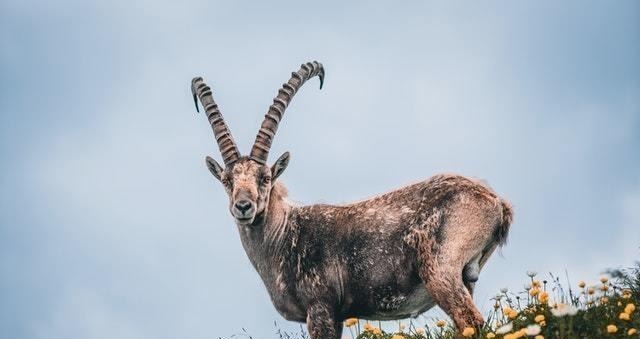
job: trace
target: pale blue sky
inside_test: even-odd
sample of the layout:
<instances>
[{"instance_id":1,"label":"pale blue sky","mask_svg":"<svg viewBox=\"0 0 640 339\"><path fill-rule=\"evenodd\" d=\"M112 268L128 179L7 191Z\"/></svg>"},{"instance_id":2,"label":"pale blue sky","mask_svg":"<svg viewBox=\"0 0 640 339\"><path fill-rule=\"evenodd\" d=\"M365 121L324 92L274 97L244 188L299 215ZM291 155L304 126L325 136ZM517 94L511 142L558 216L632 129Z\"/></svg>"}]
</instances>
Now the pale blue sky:
<instances>
[{"instance_id":1,"label":"pale blue sky","mask_svg":"<svg viewBox=\"0 0 640 339\"><path fill-rule=\"evenodd\" d=\"M576 1L460 2L399 4L395 2L302 2L188 1L162 4L156 1L0 1L0 297L0 338L124 338L216 338L238 333L243 326L259 338L273 338L273 320L290 330L298 326L280 319L242 249L222 188L204 167L205 154L221 159L204 116L195 114L189 88L191 77L202 74L210 85L242 151L248 151L266 109L279 86L302 61L320 60L328 71L324 90L318 91L316 83L305 86L289 108L274 143L272 155L291 150L292 161L282 178L294 199L305 203L354 201L444 171L484 178L514 205L516 214L508 247L491 259L480 278L476 300L483 309L490 305L487 299L502 286L520 289L526 269L555 272L593 281L606 267L630 265L639 256L640 235L640 5L633 1Z\"/></svg>"}]
</instances>

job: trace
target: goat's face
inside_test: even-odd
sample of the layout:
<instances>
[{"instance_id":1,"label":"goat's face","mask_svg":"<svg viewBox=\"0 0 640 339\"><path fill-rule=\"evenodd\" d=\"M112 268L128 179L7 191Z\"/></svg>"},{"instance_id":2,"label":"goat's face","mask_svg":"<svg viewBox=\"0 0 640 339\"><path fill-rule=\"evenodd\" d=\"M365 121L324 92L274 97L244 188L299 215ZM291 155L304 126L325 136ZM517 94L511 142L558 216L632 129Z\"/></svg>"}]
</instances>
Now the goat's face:
<instances>
[{"instance_id":1,"label":"goat's face","mask_svg":"<svg viewBox=\"0 0 640 339\"><path fill-rule=\"evenodd\" d=\"M229 209L238 224L243 225L250 225L255 220L256 216L267 212L270 194L274 183L278 176L282 174L289 162L289 153L286 152L270 167L261 164L248 157L242 157L226 168L225 170L211 157L206 158L207 167L211 172L223 185L229 197Z\"/></svg>"},{"instance_id":2,"label":"goat's face","mask_svg":"<svg viewBox=\"0 0 640 339\"><path fill-rule=\"evenodd\" d=\"M242 156L226 124L218 107L213 98L211 88L205 84L203 79L199 77L192 79L191 89L195 105L198 111L198 97L206 113L224 162L227 168L221 166L210 157L205 158L207 165L212 174L223 183L229 198L229 208L238 225L252 225L257 216L263 217L268 213L269 199L274 183L278 176L282 174L289 161L289 153L285 152L270 168L266 165L273 138L276 133L278 126L289 103L295 94L306 81L318 75L322 89L324 70L321 63L314 61L302 65L298 71L293 73L290 79L282 86L265 116L250 152L248 156Z\"/></svg>"}]
</instances>

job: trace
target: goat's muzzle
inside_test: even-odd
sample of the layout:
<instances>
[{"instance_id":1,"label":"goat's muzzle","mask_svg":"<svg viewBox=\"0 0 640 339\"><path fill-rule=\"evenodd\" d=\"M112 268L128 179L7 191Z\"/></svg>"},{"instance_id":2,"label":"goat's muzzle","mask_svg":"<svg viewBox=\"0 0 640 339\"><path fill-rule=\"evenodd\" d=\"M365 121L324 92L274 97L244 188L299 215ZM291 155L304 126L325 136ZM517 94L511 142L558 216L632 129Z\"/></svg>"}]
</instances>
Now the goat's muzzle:
<instances>
[{"instance_id":1,"label":"goat's muzzle","mask_svg":"<svg viewBox=\"0 0 640 339\"><path fill-rule=\"evenodd\" d=\"M245 199L238 199L233 205L232 209L232 213L238 223L243 224L248 224L252 222L255 217L256 208L254 203L249 200Z\"/></svg>"}]
</instances>

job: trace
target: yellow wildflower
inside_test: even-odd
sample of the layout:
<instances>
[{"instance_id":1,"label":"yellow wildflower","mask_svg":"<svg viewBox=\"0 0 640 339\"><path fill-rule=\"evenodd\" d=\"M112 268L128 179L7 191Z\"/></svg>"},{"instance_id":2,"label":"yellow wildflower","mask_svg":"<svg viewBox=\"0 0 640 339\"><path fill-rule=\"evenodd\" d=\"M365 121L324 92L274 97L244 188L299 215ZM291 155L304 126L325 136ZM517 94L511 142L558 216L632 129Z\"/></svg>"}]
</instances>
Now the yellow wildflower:
<instances>
[{"instance_id":1,"label":"yellow wildflower","mask_svg":"<svg viewBox=\"0 0 640 339\"><path fill-rule=\"evenodd\" d=\"M595 289L593 287L589 287L587 291L587 293L591 295L595 293Z\"/></svg>"},{"instance_id":2,"label":"yellow wildflower","mask_svg":"<svg viewBox=\"0 0 640 339\"><path fill-rule=\"evenodd\" d=\"M475 333L475 329L471 327L468 327L463 330L462 335L465 337L470 337L474 335Z\"/></svg>"},{"instance_id":3,"label":"yellow wildflower","mask_svg":"<svg viewBox=\"0 0 640 339\"><path fill-rule=\"evenodd\" d=\"M545 316L541 314L540 314L538 315L534 318L534 321L537 323L539 323L545 320Z\"/></svg>"},{"instance_id":4,"label":"yellow wildflower","mask_svg":"<svg viewBox=\"0 0 640 339\"><path fill-rule=\"evenodd\" d=\"M628 313L623 312L619 314L619 319L627 321L630 320L630 317Z\"/></svg>"},{"instance_id":5,"label":"yellow wildflower","mask_svg":"<svg viewBox=\"0 0 640 339\"><path fill-rule=\"evenodd\" d=\"M611 324L607 326L607 329L606 327L608 333L615 333L619 330L618 329L615 325Z\"/></svg>"},{"instance_id":6,"label":"yellow wildflower","mask_svg":"<svg viewBox=\"0 0 640 339\"><path fill-rule=\"evenodd\" d=\"M601 305L602 304L604 304L608 303L609 299L610 298L604 297L603 296L600 300Z\"/></svg>"},{"instance_id":7,"label":"yellow wildflower","mask_svg":"<svg viewBox=\"0 0 640 339\"><path fill-rule=\"evenodd\" d=\"M537 335L533 338L536 339L544 339L544 336L540 335Z\"/></svg>"},{"instance_id":8,"label":"yellow wildflower","mask_svg":"<svg viewBox=\"0 0 640 339\"><path fill-rule=\"evenodd\" d=\"M380 328L374 327L372 331L373 334L378 335L382 334L381 330L379 329Z\"/></svg>"},{"instance_id":9,"label":"yellow wildflower","mask_svg":"<svg viewBox=\"0 0 640 339\"><path fill-rule=\"evenodd\" d=\"M515 335L510 333L508 334L507 334L502 338L507 339L514 339L517 337L513 336Z\"/></svg>"},{"instance_id":10,"label":"yellow wildflower","mask_svg":"<svg viewBox=\"0 0 640 339\"><path fill-rule=\"evenodd\" d=\"M549 299L549 295L548 293L543 291L543 292L540 293L539 298L540 302L545 304L547 303Z\"/></svg>"},{"instance_id":11,"label":"yellow wildflower","mask_svg":"<svg viewBox=\"0 0 640 339\"><path fill-rule=\"evenodd\" d=\"M580 281L578 284L578 285L580 288L584 288L586 285L587 284L583 281Z\"/></svg>"},{"instance_id":12,"label":"yellow wildflower","mask_svg":"<svg viewBox=\"0 0 640 339\"><path fill-rule=\"evenodd\" d=\"M534 287L538 287L537 288L541 287L541 282L538 280L534 280L532 283L533 288Z\"/></svg>"},{"instance_id":13,"label":"yellow wildflower","mask_svg":"<svg viewBox=\"0 0 640 339\"><path fill-rule=\"evenodd\" d=\"M622 292L622 297L623 299L627 299L631 298L632 293L631 290L627 289L624 289Z\"/></svg>"},{"instance_id":14,"label":"yellow wildflower","mask_svg":"<svg viewBox=\"0 0 640 339\"><path fill-rule=\"evenodd\" d=\"M415 331L416 333L420 335L424 335L426 334L426 330L423 328L417 328Z\"/></svg>"},{"instance_id":15,"label":"yellow wildflower","mask_svg":"<svg viewBox=\"0 0 640 339\"><path fill-rule=\"evenodd\" d=\"M609 288L609 286L607 285L601 285L600 288L600 290L604 292L608 290Z\"/></svg>"},{"instance_id":16,"label":"yellow wildflower","mask_svg":"<svg viewBox=\"0 0 640 339\"><path fill-rule=\"evenodd\" d=\"M488 334L487 332L486 338L488 339L492 339L496 337L496 336L493 332L489 332Z\"/></svg>"},{"instance_id":17,"label":"yellow wildflower","mask_svg":"<svg viewBox=\"0 0 640 339\"><path fill-rule=\"evenodd\" d=\"M532 288L529 292L529 293L531 296L535 296L539 294L540 292L541 291L537 288Z\"/></svg>"},{"instance_id":18,"label":"yellow wildflower","mask_svg":"<svg viewBox=\"0 0 640 339\"><path fill-rule=\"evenodd\" d=\"M347 327L351 327L358 323L358 319L356 318L349 318L345 320L344 325Z\"/></svg>"},{"instance_id":19,"label":"yellow wildflower","mask_svg":"<svg viewBox=\"0 0 640 339\"><path fill-rule=\"evenodd\" d=\"M373 331L373 330L375 327L371 325L371 324L367 322L367 323L364 324L364 330L367 331Z\"/></svg>"},{"instance_id":20,"label":"yellow wildflower","mask_svg":"<svg viewBox=\"0 0 640 339\"><path fill-rule=\"evenodd\" d=\"M634 304L630 303L626 305L624 312L628 314L630 314L635 311L636 308Z\"/></svg>"},{"instance_id":21,"label":"yellow wildflower","mask_svg":"<svg viewBox=\"0 0 640 339\"><path fill-rule=\"evenodd\" d=\"M394 335L390 338L393 339L404 339L404 336L396 334L397 335Z\"/></svg>"},{"instance_id":22,"label":"yellow wildflower","mask_svg":"<svg viewBox=\"0 0 640 339\"><path fill-rule=\"evenodd\" d=\"M521 329L519 330L515 332L514 331L515 338L521 338L526 337L526 331L525 329Z\"/></svg>"},{"instance_id":23,"label":"yellow wildflower","mask_svg":"<svg viewBox=\"0 0 640 339\"><path fill-rule=\"evenodd\" d=\"M538 324L543 327L546 326L546 321L543 321Z\"/></svg>"},{"instance_id":24,"label":"yellow wildflower","mask_svg":"<svg viewBox=\"0 0 640 339\"><path fill-rule=\"evenodd\" d=\"M628 330L627 335L630 336L631 336L637 333L637 330L634 328L632 328Z\"/></svg>"},{"instance_id":25,"label":"yellow wildflower","mask_svg":"<svg viewBox=\"0 0 640 339\"><path fill-rule=\"evenodd\" d=\"M447 323L443 320L439 320L436 322L436 326L441 328L445 326L446 324Z\"/></svg>"},{"instance_id":26,"label":"yellow wildflower","mask_svg":"<svg viewBox=\"0 0 640 339\"><path fill-rule=\"evenodd\" d=\"M505 307L503 311L504 315L508 317L510 319L514 319L517 317L518 313L517 311L509 307Z\"/></svg>"},{"instance_id":27,"label":"yellow wildflower","mask_svg":"<svg viewBox=\"0 0 640 339\"><path fill-rule=\"evenodd\" d=\"M603 284L608 282L608 278L605 276L601 276L600 279L601 283L603 283Z\"/></svg>"}]
</instances>

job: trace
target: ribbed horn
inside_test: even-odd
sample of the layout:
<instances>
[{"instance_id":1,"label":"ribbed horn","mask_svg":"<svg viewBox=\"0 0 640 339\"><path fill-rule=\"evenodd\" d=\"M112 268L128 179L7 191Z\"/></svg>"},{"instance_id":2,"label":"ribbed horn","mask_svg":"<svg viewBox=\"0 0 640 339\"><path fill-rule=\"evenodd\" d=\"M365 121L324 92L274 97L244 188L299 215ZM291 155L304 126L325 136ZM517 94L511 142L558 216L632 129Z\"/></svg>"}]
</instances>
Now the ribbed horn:
<instances>
[{"instance_id":1,"label":"ribbed horn","mask_svg":"<svg viewBox=\"0 0 640 339\"><path fill-rule=\"evenodd\" d=\"M320 80L320 89L322 89L325 73L322 64L316 61L302 64L300 70L293 72L291 77L288 82L283 84L268 111L258 133L254 144L250 153L250 158L262 164L266 163L273 138L277 130L279 124L288 105L296 93L304 83L314 76L318 76Z\"/></svg>"},{"instance_id":2,"label":"ribbed horn","mask_svg":"<svg viewBox=\"0 0 640 339\"><path fill-rule=\"evenodd\" d=\"M196 109L199 113L197 98L199 97L202 106L205 110L208 120L211 126L223 158L225 165L228 166L237 160L241 156L237 147L218 107L213 98L211 88L204 82L202 77L194 77L191 84L191 89Z\"/></svg>"}]
</instances>

